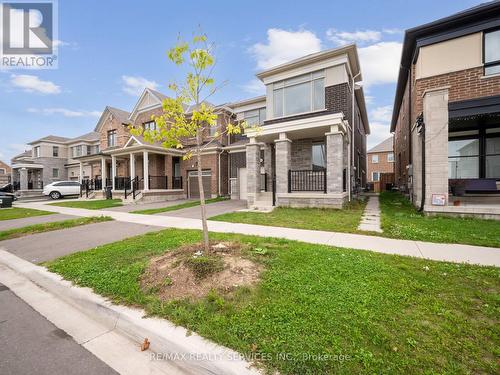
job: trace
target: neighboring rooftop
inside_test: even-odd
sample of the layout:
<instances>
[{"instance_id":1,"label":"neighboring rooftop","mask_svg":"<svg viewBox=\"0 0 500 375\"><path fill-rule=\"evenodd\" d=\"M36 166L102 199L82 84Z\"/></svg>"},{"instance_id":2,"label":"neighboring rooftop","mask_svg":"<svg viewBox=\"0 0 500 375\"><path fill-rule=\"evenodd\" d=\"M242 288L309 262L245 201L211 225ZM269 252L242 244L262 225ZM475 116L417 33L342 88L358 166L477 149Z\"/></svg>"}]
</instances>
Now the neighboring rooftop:
<instances>
[{"instance_id":1,"label":"neighboring rooftop","mask_svg":"<svg viewBox=\"0 0 500 375\"><path fill-rule=\"evenodd\" d=\"M72 138L69 142L69 143L73 143L79 141L86 141L90 142L99 141L100 139L100 133L96 132L90 132L74 138Z\"/></svg>"},{"instance_id":2,"label":"neighboring rooftop","mask_svg":"<svg viewBox=\"0 0 500 375\"><path fill-rule=\"evenodd\" d=\"M109 106L105 107L111 112L111 114L121 122L123 123L127 123L130 115L130 113L124 110L119 109L114 107Z\"/></svg>"},{"instance_id":3,"label":"neighboring rooftop","mask_svg":"<svg viewBox=\"0 0 500 375\"><path fill-rule=\"evenodd\" d=\"M367 151L367 153L371 153L388 152L393 152L393 137L391 136L377 145Z\"/></svg>"},{"instance_id":4,"label":"neighboring rooftop","mask_svg":"<svg viewBox=\"0 0 500 375\"><path fill-rule=\"evenodd\" d=\"M57 136L51 135L49 135L47 136L34 141L27 143L30 145L41 142L47 142L64 143L68 142L70 139L71 138Z\"/></svg>"},{"instance_id":5,"label":"neighboring rooftop","mask_svg":"<svg viewBox=\"0 0 500 375\"><path fill-rule=\"evenodd\" d=\"M32 156L32 152L31 150L27 150L22 153L15 156L10 160L13 160L18 159L26 157L30 157Z\"/></svg>"}]
</instances>

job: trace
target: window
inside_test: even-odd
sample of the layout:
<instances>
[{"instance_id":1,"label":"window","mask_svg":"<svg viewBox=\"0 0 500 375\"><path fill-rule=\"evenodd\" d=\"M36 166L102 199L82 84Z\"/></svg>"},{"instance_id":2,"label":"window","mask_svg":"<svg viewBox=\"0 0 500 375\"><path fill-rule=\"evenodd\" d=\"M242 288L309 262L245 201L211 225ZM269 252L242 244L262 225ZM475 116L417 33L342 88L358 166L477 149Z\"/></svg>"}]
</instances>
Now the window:
<instances>
[{"instance_id":1,"label":"window","mask_svg":"<svg viewBox=\"0 0 500 375\"><path fill-rule=\"evenodd\" d=\"M390 162L394 162L394 153L388 153L387 156L387 161Z\"/></svg>"},{"instance_id":2,"label":"window","mask_svg":"<svg viewBox=\"0 0 500 375\"><path fill-rule=\"evenodd\" d=\"M379 156L377 155L372 155L371 160L372 158L372 163L376 163L375 164L379 162Z\"/></svg>"},{"instance_id":3,"label":"window","mask_svg":"<svg viewBox=\"0 0 500 375\"><path fill-rule=\"evenodd\" d=\"M279 117L288 116L296 114L325 109L324 74L324 70L306 74L300 76L277 82L273 84L273 111L274 117Z\"/></svg>"},{"instance_id":4,"label":"window","mask_svg":"<svg viewBox=\"0 0 500 375\"><path fill-rule=\"evenodd\" d=\"M117 133L115 128L114 130L107 131L107 141L108 147L111 147L116 146L116 137Z\"/></svg>"},{"instance_id":5,"label":"window","mask_svg":"<svg viewBox=\"0 0 500 375\"><path fill-rule=\"evenodd\" d=\"M484 33L484 63L485 75L498 74L500 73L500 29Z\"/></svg>"},{"instance_id":6,"label":"window","mask_svg":"<svg viewBox=\"0 0 500 375\"><path fill-rule=\"evenodd\" d=\"M315 170L324 170L326 167L326 152L325 143L323 142L312 143L312 169Z\"/></svg>"},{"instance_id":7,"label":"window","mask_svg":"<svg viewBox=\"0 0 500 375\"><path fill-rule=\"evenodd\" d=\"M36 146L38 147L34 147L33 152L33 157L40 157L40 146Z\"/></svg>"},{"instance_id":8,"label":"window","mask_svg":"<svg viewBox=\"0 0 500 375\"><path fill-rule=\"evenodd\" d=\"M493 138L486 138L485 174L485 178L500 178L500 136Z\"/></svg>"},{"instance_id":9,"label":"window","mask_svg":"<svg viewBox=\"0 0 500 375\"><path fill-rule=\"evenodd\" d=\"M54 178L58 178L59 176L59 169L55 168L53 168L52 171L52 177Z\"/></svg>"},{"instance_id":10,"label":"window","mask_svg":"<svg viewBox=\"0 0 500 375\"><path fill-rule=\"evenodd\" d=\"M82 145L78 145L80 146L76 146L72 147L72 156L74 157L78 157L83 156L83 152Z\"/></svg>"},{"instance_id":11,"label":"window","mask_svg":"<svg viewBox=\"0 0 500 375\"><path fill-rule=\"evenodd\" d=\"M219 125L217 124L213 126L209 126L209 136L214 137L218 131L219 129Z\"/></svg>"},{"instance_id":12,"label":"window","mask_svg":"<svg viewBox=\"0 0 500 375\"><path fill-rule=\"evenodd\" d=\"M262 125L264 122L266 118L266 108L259 108L261 109L257 109L244 112L244 119L250 127L251 126Z\"/></svg>"},{"instance_id":13,"label":"window","mask_svg":"<svg viewBox=\"0 0 500 375\"><path fill-rule=\"evenodd\" d=\"M58 157L59 155L59 147L57 146L53 146L53 157Z\"/></svg>"},{"instance_id":14,"label":"window","mask_svg":"<svg viewBox=\"0 0 500 375\"><path fill-rule=\"evenodd\" d=\"M4 168L0 168L0 175L2 175L6 174L6 170Z\"/></svg>"},{"instance_id":15,"label":"window","mask_svg":"<svg viewBox=\"0 0 500 375\"><path fill-rule=\"evenodd\" d=\"M479 178L479 139L475 138L476 139L451 139L448 143L448 155L449 177L451 179L474 178Z\"/></svg>"},{"instance_id":16,"label":"window","mask_svg":"<svg viewBox=\"0 0 500 375\"><path fill-rule=\"evenodd\" d=\"M374 182L378 182L379 180L379 174L380 176L379 172L372 172L372 181Z\"/></svg>"},{"instance_id":17,"label":"window","mask_svg":"<svg viewBox=\"0 0 500 375\"><path fill-rule=\"evenodd\" d=\"M144 130L148 131L153 131L157 130L156 123L155 121L150 121L143 124Z\"/></svg>"}]
</instances>

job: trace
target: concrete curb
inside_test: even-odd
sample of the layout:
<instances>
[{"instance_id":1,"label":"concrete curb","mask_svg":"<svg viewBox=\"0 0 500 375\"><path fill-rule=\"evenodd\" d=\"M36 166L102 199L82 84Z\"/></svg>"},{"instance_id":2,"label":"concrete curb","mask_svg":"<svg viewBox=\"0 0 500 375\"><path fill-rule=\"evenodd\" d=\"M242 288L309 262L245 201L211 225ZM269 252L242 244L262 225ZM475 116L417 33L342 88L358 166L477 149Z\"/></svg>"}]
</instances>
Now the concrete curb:
<instances>
[{"instance_id":1,"label":"concrete curb","mask_svg":"<svg viewBox=\"0 0 500 375\"><path fill-rule=\"evenodd\" d=\"M245 361L239 353L211 342L194 333L190 333L184 328L175 326L166 320L155 318L144 318L145 314L144 310L115 305L102 297L92 292L90 288L76 287L70 282L40 266L35 265L8 252L0 249L0 263L30 280L47 291L80 311L111 331L115 331L140 344L147 337L151 343L150 350L163 358L169 360L183 372L197 374L226 374L230 375L245 374L261 374L249 362Z\"/></svg>"}]
</instances>

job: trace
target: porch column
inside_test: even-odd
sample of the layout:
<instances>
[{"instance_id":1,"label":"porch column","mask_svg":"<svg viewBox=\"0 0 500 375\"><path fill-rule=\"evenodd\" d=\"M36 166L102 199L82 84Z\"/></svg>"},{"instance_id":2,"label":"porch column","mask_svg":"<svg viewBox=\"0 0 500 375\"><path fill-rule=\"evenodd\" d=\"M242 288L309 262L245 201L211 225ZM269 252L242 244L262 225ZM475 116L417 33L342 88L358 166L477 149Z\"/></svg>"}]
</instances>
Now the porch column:
<instances>
[{"instance_id":1,"label":"porch column","mask_svg":"<svg viewBox=\"0 0 500 375\"><path fill-rule=\"evenodd\" d=\"M275 156L276 164L275 166L276 170L276 193L288 193L288 172L291 168L291 140L286 137L286 133L280 133L278 140L275 140L276 148L275 147L276 158Z\"/></svg>"},{"instance_id":2,"label":"porch column","mask_svg":"<svg viewBox=\"0 0 500 375\"><path fill-rule=\"evenodd\" d=\"M111 170L112 190L115 190L115 186L116 168L116 156L112 155L111 157L112 165Z\"/></svg>"},{"instance_id":3,"label":"porch column","mask_svg":"<svg viewBox=\"0 0 500 375\"><path fill-rule=\"evenodd\" d=\"M131 153L130 156L130 175L131 179L134 179L136 174L135 161L135 157L133 153Z\"/></svg>"},{"instance_id":4,"label":"porch column","mask_svg":"<svg viewBox=\"0 0 500 375\"><path fill-rule=\"evenodd\" d=\"M336 126L332 126L331 132L325 134L326 136L326 159L327 167L326 165L327 181L327 193L343 193L343 178L344 168L348 166L344 164L344 134L340 128Z\"/></svg>"},{"instance_id":5,"label":"porch column","mask_svg":"<svg viewBox=\"0 0 500 375\"><path fill-rule=\"evenodd\" d=\"M448 89L439 89L434 91L429 91L424 95L423 102L423 111L425 126L425 206L430 206L432 203L432 195L437 194L444 196L446 206L448 203L448 122L449 117L448 110ZM421 162L421 159L415 162Z\"/></svg>"},{"instance_id":6,"label":"porch column","mask_svg":"<svg viewBox=\"0 0 500 375\"><path fill-rule=\"evenodd\" d=\"M150 190L149 189L149 158L148 151L143 151L143 167L144 187L144 191Z\"/></svg>"},{"instance_id":7,"label":"porch column","mask_svg":"<svg viewBox=\"0 0 500 375\"><path fill-rule=\"evenodd\" d=\"M246 159L247 181L247 203L250 208L255 203L257 195L260 191L260 145L256 141L255 137L251 137L250 142L246 146Z\"/></svg>"},{"instance_id":8,"label":"porch column","mask_svg":"<svg viewBox=\"0 0 500 375\"><path fill-rule=\"evenodd\" d=\"M25 168L21 168L20 170L19 168L20 184L20 190L28 190L28 170Z\"/></svg>"},{"instance_id":9,"label":"porch column","mask_svg":"<svg viewBox=\"0 0 500 375\"><path fill-rule=\"evenodd\" d=\"M83 181L84 173L83 169L83 165L82 161L79 161L79 182L82 182Z\"/></svg>"},{"instance_id":10,"label":"porch column","mask_svg":"<svg viewBox=\"0 0 500 375\"><path fill-rule=\"evenodd\" d=\"M266 190L269 192L273 191L272 190L272 176L273 172L272 167L272 149L270 145L266 143L264 150L264 170L267 176L267 183Z\"/></svg>"},{"instance_id":11,"label":"porch column","mask_svg":"<svg viewBox=\"0 0 500 375\"><path fill-rule=\"evenodd\" d=\"M101 174L102 190L105 190L106 188L107 171L106 166L106 160L103 156L101 159Z\"/></svg>"}]
</instances>

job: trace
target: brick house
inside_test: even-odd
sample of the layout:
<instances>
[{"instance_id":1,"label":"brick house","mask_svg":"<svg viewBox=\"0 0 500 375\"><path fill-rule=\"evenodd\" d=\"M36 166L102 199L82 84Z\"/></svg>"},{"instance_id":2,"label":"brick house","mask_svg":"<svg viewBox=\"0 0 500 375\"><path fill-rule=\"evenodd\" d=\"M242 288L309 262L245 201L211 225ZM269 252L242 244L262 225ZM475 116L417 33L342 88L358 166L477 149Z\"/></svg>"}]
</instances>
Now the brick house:
<instances>
[{"instance_id":1,"label":"brick house","mask_svg":"<svg viewBox=\"0 0 500 375\"><path fill-rule=\"evenodd\" d=\"M372 184L375 192L378 192L386 188L380 184L382 179L386 182L393 182L394 178L394 161L393 138L392 136L367 151L367 168L368 182ZM384 179L380 177L383 175Z\"/></svg>"},{"instance_id":2,"label":"brick house","mask_svg":"<svg viewBox=\"0 0 500 375\"><path fill-rule=\"evenodd\" d=\"M260 130L247 129L246 135L226 136L211 143L202 153L203 185L206 197L227 196L248 201L250 207L263 205L312 206L328 206L339 207L366 184L366 136L369 131L363 91L353 83L361 80L360 67L355 44L310 55L257 74L266 86L267 95L234 103L215 105L208 103L217 115L217 126L207 130L203 137L205 143L212 141L216 131L223 132L228 122L246 121L251 125L260 125ZM42 185L53 181L49 172L58 169L58 178L82 180L94 196L102 196L105 189L111 186L114 196L130 200L155 201L199 197L196 160L183 160L183 155L194 146L194 139L184 139L184 149L166 149L159 143L147 143L143 137L131 135L130 125L147 129L157 127L151 117L162 113L163 94L148 88L143 91L131 112L106 106L92 133L72 139L50 136L30 143L32 150L26 161L15 157L16 169L23 172L15 175L15 180L31 181L36 174ZM186 115L192 112L193 107L185 106ZM58 146L57 157L49 154Z\"/></svg>"},{"instance_id":3,"label":"brick house","mask_svg":"<svg viewBox=\"0 0 500 375\"><path fill-rule=\"evenodd\" d=\"M500 175L500 1L486 3L439 20L407 30L405 36L390 132L394 132L395 172L396 186L409 196L414 205L429 213L474 214L494 218L500 217L498 195Z\"/></svg>"},{"instance_id":4,"label":"brick house","mask_svg":"<svg viewBox=\"0 0 500 375\"><path fill-rule=\"evenodd\" d=\"M0 160L0 185L3 185L8 183L9 182L10 182L11 171L11 167L7 164Z\"/></svg>"}]
</instances>

